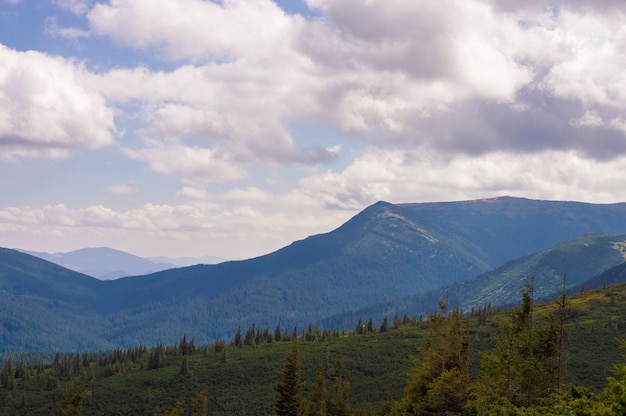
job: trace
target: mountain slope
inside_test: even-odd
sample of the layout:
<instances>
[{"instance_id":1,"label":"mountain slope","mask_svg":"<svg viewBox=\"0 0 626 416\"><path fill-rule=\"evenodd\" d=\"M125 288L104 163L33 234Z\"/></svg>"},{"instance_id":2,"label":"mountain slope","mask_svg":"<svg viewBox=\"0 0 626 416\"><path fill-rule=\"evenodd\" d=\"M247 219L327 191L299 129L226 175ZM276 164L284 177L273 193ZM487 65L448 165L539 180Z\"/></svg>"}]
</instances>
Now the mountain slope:
<instances>
[{"instance_id":1,"label":"mountain slope","mask_svg":"<svg viewBox=\"0 0 626 416\"><path fill-rule=\"evenodd\" d=\"M238 326L246 327L252 324L271 327L280 322L284 327L302 326L328 317L413 294L422 294L458 283L498 267L504 263L549 247L565 240L587 233L626 233L626 204L599 205L569 202L536 201L507 197L474 201L396 205L380 202L366 209L334 231L309 237L267 255L243 261L234 261L213 265L201 265L163 271L149 275L124 278L97 283L86 298L91 301L69 305L82 307L80 321L91 319L90 329L86 331L91 340L96 335L110 344L125 346L141 343L176 342L185 332L201 343L217 337L231 336ZM70 319L66 326L79 330Z\"/></svg>"},{"instance_id":2,"label":"mountain slope","mask_svg":"<svg viewBox=\"0 0 626 416\"><path fill-rule=\"evenodd\" d=\"M626 244L626 234L593 234L575 238L538 252L506 263L500 267L480 275L446 287L389 301L323 320L323 324L328 326L339 325L365 318L382 319L384 315L391 316L396 313L425 314L434 310L438 300L447 297L466 311L488 305L510 305L519 302L520 290L533 279L535 288L533 293L537 299L551 299L562 287L564 274L566 277L566 289L596 288L605 285L626 281L626 261L624 248Z\"/></svg>"},{"instance_id":3,"label":"mountain slope","mask_svg":"<svg viewBox=\"0 0 626 416\"><path fill-rule=\"evenodd\" d=\"M55 264L30 255L13 250L0 248L0 341L0 353L11 351L64 351L74 349L101 349L114 347L100 331L103 323L103 318L94 307L98 301L102 288L102 283L96 279L64 268Z\"/></svg>"},{"instance_id":4,"label":"mountain slope","mask_svg":"<svg viewBox=\"0 0 626 416\"><path fill-rule=\"evenodd\" d=\"M410 204L396 205L380 202L364 210L336 230L299 241L268 255L240 262L228 262L212 266L196 266L111 282L114 298L123 300L116 310L123 312L119 319L147 338L156 330L130 317L139 315L151 322L167 320L192 332L212 336L234 332L238 325L260 324L270 326L279 321L287 326L300 325L414 293L424 293L479 275L508 261L587 232L626 232L626 204L600 205L569 202L536 201L507 197L484 200L447 203ZM189 319L181 310L199 311L202 316L219 317L210 321ZM127 309L128 301L139 296L145 301ZM125 333L118 332L119 340L125 339ZM152 304L160 305L157 311Z\"/></svg>"}]
</instances>

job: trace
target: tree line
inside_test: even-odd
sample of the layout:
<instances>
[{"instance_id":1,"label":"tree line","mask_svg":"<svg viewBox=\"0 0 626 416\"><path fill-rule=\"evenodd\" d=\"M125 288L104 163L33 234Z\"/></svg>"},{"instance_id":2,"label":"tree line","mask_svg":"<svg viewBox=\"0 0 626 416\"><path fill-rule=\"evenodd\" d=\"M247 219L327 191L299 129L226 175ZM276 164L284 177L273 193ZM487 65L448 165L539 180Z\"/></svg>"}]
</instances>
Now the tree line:
<instances>
[{"instance_id":1,"label":"tree line","mask_svg":"<svg viewBox=\"0 0 626 416\"><path fill-rule=\"evenodd\" d=\"M615 377L610 377L604 390L599 395L588 389L573 385L565 386L563 382L565 345L569 335L566 325L568 310L568 298L564 288L557 299L554 312L540 315L536 313L533 299L534 285L532 279L521 291L521 305L511 310L492 336L493 347L482 354L478 374L473 380L470 374L469 357L470 344L468 316L463 314L457 306L450 307L447 300L438 301L438 311L427 316L428 332L424 343L412 359L412 368L408 383L400 400L393 400L393 391L389 391L388 400L369 413L382 416L430 415L439 416L460 415L467 416L490 415L558 415L617 416L626 414L626 363L615 363ZM303 394L305 383L300 377L297 339L294 339L280 373L275 404L276 413L280 416L342 416L366 414L361 411L351 412L348 399L350 392L349 376L339 376L337 368L331 373L323 360L308 395ZM368 331L370 324L360 322L355 331ZM621 341L621 347L626 350L626 341ZM342 377L345 382L336 384Z\"/></svg>"}]
</instances>

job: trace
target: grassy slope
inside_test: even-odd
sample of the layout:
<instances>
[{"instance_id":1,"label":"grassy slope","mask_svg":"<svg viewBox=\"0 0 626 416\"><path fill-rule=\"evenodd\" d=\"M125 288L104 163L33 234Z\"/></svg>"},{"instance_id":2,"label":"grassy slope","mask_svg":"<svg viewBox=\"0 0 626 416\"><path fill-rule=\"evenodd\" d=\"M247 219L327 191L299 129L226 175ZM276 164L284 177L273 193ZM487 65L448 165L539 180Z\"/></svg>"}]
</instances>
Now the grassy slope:
<instances>
[{"instance_id":1,"label":"grassy slope","mask_svg":"<svg viewBox=\"0 0 626 416\"><path fill-rule=\"evenodd\" d=\"M166 367L157 370L129 369L126 373L104 378L104 369L93 364L86 372L85 381L66 381L55 391L44 391L45 377L34 376L26 381L18 380L14 391L0 391L0 415L47 415L59 402L79 389L84 391L84 414L150 415L172 407L177 399L184 399L188 405L194 396L202 390L209 391L211 415L237 414L260 415L271 413L275 394L273 389L289 345L285 343L276 343L257 348L228 348L226 365L222 353L194 354L188 358L192 375L186 377L178 374L183 357L168 357ZM351 401L355 409L375 408L385 399L389 388L394 390L396 398L401 395L411 366L410 359L422 341L426 328L412 325L382 334L352 335L333 339L329 342L300 342L302 375L310 387L321 359L328 359L332 365L337 354L342 354L345 371L352 376ZM626 339L626 283L577 294L570 298L570 322L571 340L567 347L567 381L596 388L603 386L613 363L621 358L616 338ZM487 326L479 328L473 319L471 347L474 372L478 365L480 351L490 346L489 336L505 313L490 316ZM554 308L553 304L538 305L537 314L547 313ZM26 408L20 408L23 396Z\"/></svg>"}]
</instances>

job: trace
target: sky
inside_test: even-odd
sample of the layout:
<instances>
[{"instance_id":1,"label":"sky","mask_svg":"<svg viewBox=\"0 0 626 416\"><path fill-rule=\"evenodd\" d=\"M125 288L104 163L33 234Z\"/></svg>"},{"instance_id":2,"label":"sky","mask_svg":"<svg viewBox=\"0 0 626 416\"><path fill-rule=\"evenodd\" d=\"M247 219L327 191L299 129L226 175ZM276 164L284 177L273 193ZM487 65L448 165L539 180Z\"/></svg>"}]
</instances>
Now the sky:
<instances>
[{"instance_id":1,"label":"sky","mask_svg":"<svg viewBox=\"0 0 626 416\"><path fill-rule=\"evenodd\" d=\"M38 251L65 252L87 247L110 247L142 256L220 256L237 260L265 254L313 234L331 231L371 204L383 200L394 203L466 200L507 195L539 199L610 203L626 201L626 5L620 0L519 1L515 0L109 0L0 0L0 246Z\"/></svg>"}]
</instances>

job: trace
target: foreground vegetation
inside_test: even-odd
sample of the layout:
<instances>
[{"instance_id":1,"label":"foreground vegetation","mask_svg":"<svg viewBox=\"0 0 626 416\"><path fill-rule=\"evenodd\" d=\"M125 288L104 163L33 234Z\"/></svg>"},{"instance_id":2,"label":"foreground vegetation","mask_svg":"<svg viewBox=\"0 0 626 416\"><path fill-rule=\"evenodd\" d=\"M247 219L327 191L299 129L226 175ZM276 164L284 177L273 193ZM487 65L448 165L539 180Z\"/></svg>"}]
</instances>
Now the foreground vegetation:
<instances>
[{"instance_id":1,"label":"foreground vegetation","mask_svg":"<svg viewBox=\"0 0 626 416\"><path fill-rule=\"evenodd\" d=\"M534 306L527 286L521 307L498 313L489 306L463 314L443 301L440 312L426 317L394 316L375 325L371 320L363 320L351 331L333 331L312 326L300 329L266 328L253 327L239 331L229 342L217 341L208 346L197 346L192 338L185 337L175 346L137 347L98 355L90 353L56 354L50 363L42 360L30 366L25 356L14 356L3 364L0 374L0 415L43 415L60 414L111 415L232 414L263 415L280 413L280 387L291 364L297 378L285 385L301 387L295 396L301 414L493 414L531 415L546 414L606 415L623 414L626 397L626 373L617 339L626 339L626 285L617 285L568 297L564 300Z\"/></svg>"}]
</instances>

